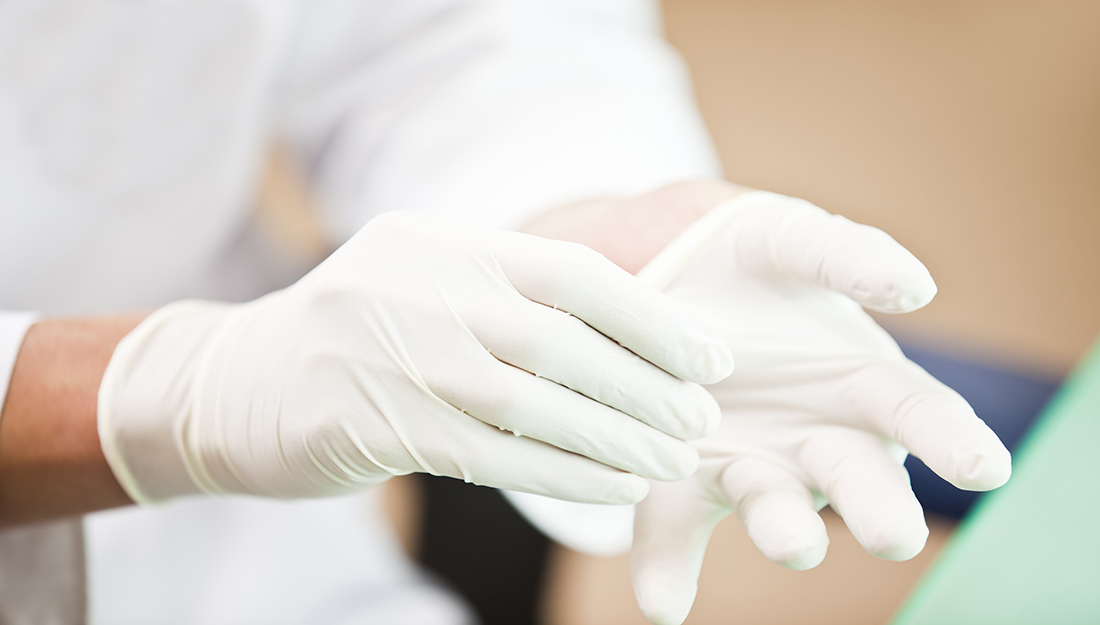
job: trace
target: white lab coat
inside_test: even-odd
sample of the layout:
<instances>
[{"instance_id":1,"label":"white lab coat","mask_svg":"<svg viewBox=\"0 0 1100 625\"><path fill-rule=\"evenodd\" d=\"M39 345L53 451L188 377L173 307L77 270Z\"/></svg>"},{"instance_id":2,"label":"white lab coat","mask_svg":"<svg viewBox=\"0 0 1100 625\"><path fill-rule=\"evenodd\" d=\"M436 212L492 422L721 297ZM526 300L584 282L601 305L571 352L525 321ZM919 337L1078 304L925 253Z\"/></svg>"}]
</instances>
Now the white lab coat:
<instances>
[{"instance_id":1,"label":"white lab coat","mask_svg":"<svg viewBox=\"0 0 1100 625\"><path fill-rule=\"evenodd\" d=\"M657 6L645 0L428 0L395 2L383 0L1 0L0 5L0 312L0 361L0 401L30 316L13 311L79 315L155 306L186 297L246 300L286 284L307 268L286 262L255 228L252 207L259 169L272 144L285 145L309 179L326 237L336 246L379 212L399 209L450 213L485 225L514 226L554 204L590 197L636 193L676 179L720 175L718 162L694 105L685 68L659 35ZM148 509L132 508L91 515L85 529L91 623L453 623L467 618L459 605L430 588L400 554L368 495L324 501L281 502L244 498L191 498ZM65 585L62 570L82 564L72 523L0 534L0 621L69 622L80 612L79 581Z\"/></svg>"}]
</instances>

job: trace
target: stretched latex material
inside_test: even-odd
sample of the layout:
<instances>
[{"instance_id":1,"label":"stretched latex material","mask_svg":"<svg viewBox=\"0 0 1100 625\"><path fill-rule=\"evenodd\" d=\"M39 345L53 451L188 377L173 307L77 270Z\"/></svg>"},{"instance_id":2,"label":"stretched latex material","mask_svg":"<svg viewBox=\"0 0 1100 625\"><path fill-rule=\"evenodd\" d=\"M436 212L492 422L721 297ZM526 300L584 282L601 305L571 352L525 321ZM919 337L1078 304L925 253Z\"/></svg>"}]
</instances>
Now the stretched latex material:
<instances>
[{"instance_id":1,"label":"stretched latex material","mask_svg":"<svg viewBox=\"0 0 1100 625\"><path fill-rule=\"evenodd\" d=\"M293 286L240 306L188 300L157 310L120 343L106 371L99 394L99 430L104 452L120 483L137 502L149 502L194 492L245 493L277 497L305 497L341 494L402 474L424 472L574 501L623 504L639 501L649 489L646 479L682 479L696 470L698 453L681 439L700 437L718 425L718 406L700 384L718 382L733 369L728 346L703 332L676 304L585 247L506 231L480 229L439 217L392 212L375 219L316 269Z\"/></svg>"},{"instance_id":2,"label":"stretched latex material","mask_svg":"<svg viewBox=\"0 0 1100 625\"><path fill-rule=\"evenodd\" d=\"M1005 483L1011 471L1010 454L961 397L906 359L891 338L861 308L901 314L928 304L937 290L924 265L883 232L827 213L807 201L756 191L726 202L687 230L638 275L692 310L707 328L727 341L738 364L733 376L708 388L722 407L722 420L714 434L694 443L702 458L699 472L679 483L654 483L647 498L636 507L631 578L644 615L658 625L680 624L693 603L707 542L716 523L734 511L755 544L772 561L798 570L816 566L825 556L829 540L817 510L831 504L867 551L890 560L910 559L922 549L927 536L922 510L912 493L902 463L909 450L923 459L933 470L960 488L985 491Z\"/></svg>"}]
</instances>

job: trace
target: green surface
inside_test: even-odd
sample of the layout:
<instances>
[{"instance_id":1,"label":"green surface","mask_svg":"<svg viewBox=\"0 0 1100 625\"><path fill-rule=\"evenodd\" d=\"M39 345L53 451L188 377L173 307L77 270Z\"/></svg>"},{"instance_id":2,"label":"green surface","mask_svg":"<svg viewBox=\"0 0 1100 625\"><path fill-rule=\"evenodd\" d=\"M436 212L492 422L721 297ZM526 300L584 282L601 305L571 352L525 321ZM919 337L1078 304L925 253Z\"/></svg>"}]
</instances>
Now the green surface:
<instances>
[{"instance_id":1,"label":"green surface","mask_svg":"<svg viewBox=\"0 0 1100 625\"><path fill-rule=\"evenodd\" d=\"M894 620L894 625L929 625L1100 624L1100 344L1060 390L1014 458L1014 474L1007 485L985 497L962 524L935 564Z\"/></svg>"}]
</instances>

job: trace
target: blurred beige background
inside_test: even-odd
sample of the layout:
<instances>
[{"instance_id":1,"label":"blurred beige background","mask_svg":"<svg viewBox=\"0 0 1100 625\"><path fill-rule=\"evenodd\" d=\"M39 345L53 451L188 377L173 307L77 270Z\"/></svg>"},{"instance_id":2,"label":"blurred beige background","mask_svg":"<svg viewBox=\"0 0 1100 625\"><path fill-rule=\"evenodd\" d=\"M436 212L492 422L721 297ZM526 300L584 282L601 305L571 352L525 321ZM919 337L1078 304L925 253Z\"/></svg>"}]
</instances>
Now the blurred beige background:
<instances>
[{"instance_id":1,"label":"blurred beige background","mask_svg":"<svg viewBox=\"0 0 1100 625\"><path fill-rule=\"evenodd\" d=\"M1065 373L1100 332L1100 3L1089 1L950 1L890 2L666 0L666 31L691 66L700 105L733 181L808 198L830 210L884 228L926 262L940 286L940 295L926 310L884 323L947 347L1043 373Z\"/></svg>"}]
</instances>

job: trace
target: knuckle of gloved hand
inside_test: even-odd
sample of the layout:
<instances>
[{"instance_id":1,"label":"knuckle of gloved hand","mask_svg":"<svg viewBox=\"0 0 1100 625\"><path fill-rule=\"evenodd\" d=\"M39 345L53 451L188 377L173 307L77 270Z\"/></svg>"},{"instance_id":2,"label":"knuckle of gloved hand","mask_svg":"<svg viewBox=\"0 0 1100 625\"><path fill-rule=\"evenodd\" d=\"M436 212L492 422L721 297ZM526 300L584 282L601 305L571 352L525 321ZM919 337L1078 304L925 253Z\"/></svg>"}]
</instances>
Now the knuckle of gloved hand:
<instances>
[{"instance_id":1,"label":"knuckle of gloved hand","mask_svg":"<svg viewBox=\"0 0 1100 625\"><path fill-rule=\"evenodd\" d=\"M328 333L337 333L361 326L380 303L377 298L372 297L366 288L350 280L339 278L312 282L297 292L296 304L300 321L307 336L314 337ZM344 334L345 338L355 334Z\"/></svg>"},{"instance_id":2,"label":"knuckle of gloved hand","mask_svg":"<svg viewBox=\"0 0 1100 625\"><path fill-rule=\"evenodd\" d=\"M556 308L572 300L570 296L579 286L587 284L606 273L607 269L606 265L609 261L596 251L584 245L568 242L558 242L550 256L546 259L546 263L539 271L541 279L537 280L538 288L543 298L541 301Z\"/></svg>"},{"instance_id":3,"label":"knuckle of gloved hand","mask_svg":"<svg viewBox=\"0 0 1100 625\"><path fill-rule=\"evenodd\" d=\"M897 404L893 411L892 436L893 440L904 441L911 440L926 427L928 415L938 412L945 413L960 410L970 412L969 405L960 396L952 397L953 391L947 392L938 388L916 389L904 397L901 402Z\"/></svg>"},{"instance_id":4,"label":"knuckle of gloved hand","mask_svg":"<svg viewBox=\"0 0 1100 625\"><path fill-rule=\"evenodd\" d=\"M511 377L486 376L484 386L477 392L480 396L471 402L471 408L463 411L491 426L518 436L528 436L534 438L533 432L524 425L531 419L531 415L541 413L540 409L533 404L534 397Z\"/></svg>"}]
</instances>

